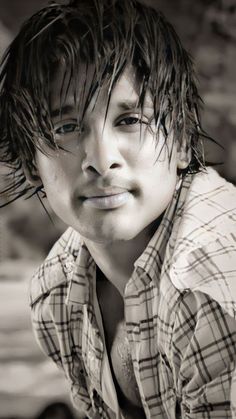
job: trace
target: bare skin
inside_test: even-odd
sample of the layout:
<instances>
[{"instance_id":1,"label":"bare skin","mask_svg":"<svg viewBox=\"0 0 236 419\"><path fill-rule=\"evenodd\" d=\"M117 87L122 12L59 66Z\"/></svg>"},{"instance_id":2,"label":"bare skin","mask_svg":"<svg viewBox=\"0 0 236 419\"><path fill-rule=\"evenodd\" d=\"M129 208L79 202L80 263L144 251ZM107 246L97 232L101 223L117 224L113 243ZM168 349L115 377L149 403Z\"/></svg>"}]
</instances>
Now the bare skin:
<instances>
[{"instance_id":1,"label":"bare skin","mask_svg":"<svg viewBox=\"0 0 236 419\"><path fill-rule=\"evenodd\" d=\"M118 291L123 299L125 287L132 274L134 267L134 263L143 252L160 223L161 217L152 223L137 236L133 240L125 241L118 241L110 243L96 243L87 239L84 240L89 251L104 276Z\"/></svg>"},{"instance_id":2,"label":"bare skin","mask_svg":"<svg viewBox=\"0 0 236 419\"><path fill-rule=\"evenodd\" d=\"M120 408L125 419L144 419L145 417L136 380L134 374L132 361L125 327L124 310L124 301L116 287L112 285L112 283L106 279L102 273L98 269L97 280L97 293L102 316L108 355L112 374L117 393L118 400Z\"/></svg>"}]
</instances>

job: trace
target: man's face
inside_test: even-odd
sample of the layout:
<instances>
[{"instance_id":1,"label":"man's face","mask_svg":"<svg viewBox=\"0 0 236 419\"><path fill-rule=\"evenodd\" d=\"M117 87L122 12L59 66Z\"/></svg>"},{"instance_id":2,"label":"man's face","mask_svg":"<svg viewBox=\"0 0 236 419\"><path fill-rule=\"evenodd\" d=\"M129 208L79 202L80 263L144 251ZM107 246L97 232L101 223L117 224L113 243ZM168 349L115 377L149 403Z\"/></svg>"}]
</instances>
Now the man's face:
<instances>
[{"instance_id":1,"label":"man's face","mask_svg":"<svg viewBox=\"0 0 236 419\"><path fill-rule=\"evenodd\" d=\"M122 240L130 240L139 234L165 211L173 195L177 180L177 174L178 153L175 145L173 151L171 161L169 161L168 150L164 145L164 138L160 132L156 139L155 130L155 124L151 122L152 131L149 125L153 118L153 108L151 100L147 95L142 114L137 106L138 98L131 72L125 71L114 88L106 117L107 95L105 89L101 91L98 97L93 99L86 112L82 126L78 127L77 118L72 90L68 95L61 115L57 115L60 102L59 76L52 85L52 111L56 140L61 149L55 151L46 150L50 155L46 155L39 151L36 152L36 164L50 204L55 213L67 224L71 226L80 233L83 237L96 242L106 243Z\"/></svg>"}]
</instances>

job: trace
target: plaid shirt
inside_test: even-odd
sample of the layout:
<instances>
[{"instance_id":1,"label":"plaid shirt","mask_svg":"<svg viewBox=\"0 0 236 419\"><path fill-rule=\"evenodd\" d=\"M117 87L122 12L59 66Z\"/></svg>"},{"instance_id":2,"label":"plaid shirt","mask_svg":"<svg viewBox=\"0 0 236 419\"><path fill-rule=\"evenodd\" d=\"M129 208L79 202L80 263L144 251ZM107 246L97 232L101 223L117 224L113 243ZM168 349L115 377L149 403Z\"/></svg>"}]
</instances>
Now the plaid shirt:
<instances>
[{"instance_id":1,"label":"plaid shirt","mask_svg":"<svg viewBox=\"0 0 236 419\"><path fill-rule=\"evenodd\" d=\"M167 209L159 227L141 256L135 263L134 271L125 289L125 320L135 375L146 418L171 419L175 418L190 419L231 418L235 409L230 406L231 381L234 373L236 356L236 212L236 189L220 177L212 168L205 173L186 176ZM114 414L103 401L101 376L104 345L98 326L93 305L93 284L96 273L96 265L78 233L70 227L56 244L43 264L32 279L30 297L34 330L39 344L44 352L63 370L70 385L72 397L76 407L90 418L115 418Z\"/></svg>"}]
</instances>

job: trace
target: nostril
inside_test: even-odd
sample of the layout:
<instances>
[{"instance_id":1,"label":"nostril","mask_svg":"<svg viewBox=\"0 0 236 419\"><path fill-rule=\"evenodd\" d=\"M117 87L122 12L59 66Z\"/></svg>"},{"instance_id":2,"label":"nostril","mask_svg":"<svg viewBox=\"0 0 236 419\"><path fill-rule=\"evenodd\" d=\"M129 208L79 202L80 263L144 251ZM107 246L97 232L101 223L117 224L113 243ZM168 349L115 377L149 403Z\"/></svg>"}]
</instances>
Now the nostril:
<instances>
[{"instance_id":1,"label":"nostril","mask_svg":"<svg viewBox=\"0 0 236 419\"><path fill-rule=\"evenodd\" d=\"M94 165L88 165L86 169L86 170L92 174L101 174L107 171L108 170L112 169L116 169L120 167L121 166L117 163L113 163L109 166L108 164L108 166L103 168L99 168Z\"/></svg>"},{"instance_id":2,"label":"nostril","mask_svg":"<svg viewBox=\"0 0 236 419\"><path fill-rule=\"evenodd\" d=\"M114 163L109 167L112 169L120 168L119 167L120 165L118 163Z\"/></svg>"},{"instance_id":3,"label":"nostril","mask_svg":"<svg viewBox=\"0 0 236 419\"><path fill-rule=\"evenodd\" d=\"M94 174L98 174L99 173L96 169L96 168L91 165L87 167L87 171L88 171Z\"/></svg>"}]
</instances>

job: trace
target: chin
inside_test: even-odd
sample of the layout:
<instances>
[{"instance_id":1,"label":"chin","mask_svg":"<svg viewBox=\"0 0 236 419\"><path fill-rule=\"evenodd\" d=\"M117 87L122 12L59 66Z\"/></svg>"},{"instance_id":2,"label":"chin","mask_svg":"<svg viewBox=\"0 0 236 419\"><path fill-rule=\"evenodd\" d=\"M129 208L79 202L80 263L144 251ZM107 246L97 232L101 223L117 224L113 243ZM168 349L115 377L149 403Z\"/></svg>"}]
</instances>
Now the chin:
<instances>
[{"instance_id":1,"label":"chin","mask_svg":"<svg viewBox=\"0 0 236 419\"><path fill-rule=\"evenodd\" d=\"M136 236L135 232L123 227L118 228L117 226L115 227L110 226L105 228L100 225L98 226L93 226L92 228L91 224L89 228L85 228L80 226L74 226L74 227L83 238L92 241L96 243L107 244L122 241L126 241L131 240Z\"/></svg>"}]
</instances>

